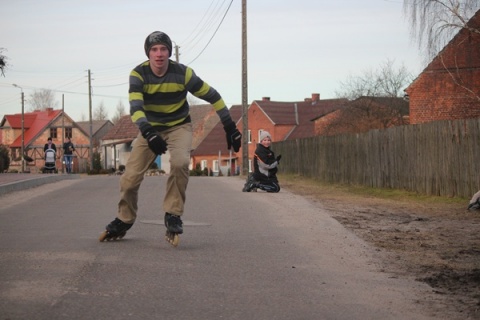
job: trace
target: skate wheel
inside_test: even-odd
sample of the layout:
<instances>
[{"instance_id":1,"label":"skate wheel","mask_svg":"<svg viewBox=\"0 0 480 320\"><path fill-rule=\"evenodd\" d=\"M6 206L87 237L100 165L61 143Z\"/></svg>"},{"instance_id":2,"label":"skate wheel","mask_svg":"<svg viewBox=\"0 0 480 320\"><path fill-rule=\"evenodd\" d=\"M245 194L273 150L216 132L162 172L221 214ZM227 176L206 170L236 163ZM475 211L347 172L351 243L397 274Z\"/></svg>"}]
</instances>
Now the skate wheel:
<instances>
[{"instance_id":1,"label":"skate wheel","mask_svg":"<svg viewBox=\"0 0 480 320\"><path fill-rule=\"evenodd\" d=\"M165 237L166 241L168 242L175 247L177 247L179 243L179 236L178 234L167 231Z\"/></svg>"},{"instance_id":2,"label":"skate wheel","mask_svg":"<svg viewBox=\"0 0 480 320\"><path fill-rule=\"evenodd\" d=\"M173 239L171 243L174 247L177 247L179 243L179 236L178 234L174 234Z\"/></svg>"},{"instance_id":3,"label":"skate wheel","mask_svg":"<svg viewBox=\"0 0 480 320\"><path fill-rule=\"evenodd\" d=\"M102 241L107 240L107 241L110 239L106 239L108 235L108 232L107 231L103 231L100 236L99 239L100 242L104 242Z\"/></svg>"},{"instance_id":4,"label":"skate wheel","mask_svg":"<svg viewBox=\"0 0 480 320\"><path fill-rule=\"evenodd\" d=\"M103 231L100 236L99 239L100 242L107 241L114 241L122 239L126 234L126 232L124 232L116 236L113 236L108 233L108 231Z\"/></svg>"}]
</instances>

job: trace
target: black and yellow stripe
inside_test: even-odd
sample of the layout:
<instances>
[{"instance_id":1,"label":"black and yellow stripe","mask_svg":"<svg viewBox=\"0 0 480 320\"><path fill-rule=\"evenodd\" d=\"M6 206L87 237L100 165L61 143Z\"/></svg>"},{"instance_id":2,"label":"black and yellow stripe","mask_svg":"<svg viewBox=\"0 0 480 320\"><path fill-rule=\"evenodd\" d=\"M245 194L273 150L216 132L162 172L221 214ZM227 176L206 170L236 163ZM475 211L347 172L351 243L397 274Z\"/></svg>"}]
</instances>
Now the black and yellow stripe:
<instances>
[{"instance_id":1,"label":"black and yellow stripe","mask_svg":"<svg viewBox=\"0 0 480 320\"><path fill-rule=\"evenodd\" d=\"M213 87L211 87L199 77L195 73L191 68L173 61L169 60L169 65L167 73L161 77L156 76L151 70L149 60L137 66L130 74L130 86L129 91L130 113L133 121L138 125L147 122L156 127L169 127L190 121L189 114L189 106L187 100L187 93L189 92L195 96L212 104L224 124L227 121L231 120L229 113L221 96Z\"/></svg>"}]
</instances>

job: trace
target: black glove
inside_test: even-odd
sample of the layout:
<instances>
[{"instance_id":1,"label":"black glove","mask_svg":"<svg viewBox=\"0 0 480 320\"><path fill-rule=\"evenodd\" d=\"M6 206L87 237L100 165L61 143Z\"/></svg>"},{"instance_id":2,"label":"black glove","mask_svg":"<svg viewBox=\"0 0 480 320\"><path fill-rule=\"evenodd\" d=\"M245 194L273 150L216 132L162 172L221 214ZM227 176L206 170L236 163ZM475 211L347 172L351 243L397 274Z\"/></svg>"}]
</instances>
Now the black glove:
<instances>
[{"instance_id":1,"label":"black glove","mask_svg":"<svg viewBox=\"0 0 480 320\"><path fill-rule=\"evenodd\" d=\"M238 130L234 122L232 121L225 125L224 124L224 129L226 133L227 145L229 150L232 146L235 152L238 152L241 146L241 140L242 136L240 132Z\"/></svg>"},{"instance_id":2,"label":"black glove","mask_svg":"<svg viewBox=\"0 0 480 320\"><path fill-rule=\"evenodd\" d=\"M146 123L145 123L140 126L140 130L141 132L143 137L147 140L149 148L156 154L159 155L164 154L167 150L167 143L158 135L156 131L150 124Z\"/></svg>"},{"instance_id":3,"label":"black glove","mask_svg":"<svg viewBox=\"0 0 480 320\"><path fill-rule=\"evenodd\" d=\"M276 161L279 163L282 156L280 155L279 155L276 157Z\"/></svg>"}]
</instances>

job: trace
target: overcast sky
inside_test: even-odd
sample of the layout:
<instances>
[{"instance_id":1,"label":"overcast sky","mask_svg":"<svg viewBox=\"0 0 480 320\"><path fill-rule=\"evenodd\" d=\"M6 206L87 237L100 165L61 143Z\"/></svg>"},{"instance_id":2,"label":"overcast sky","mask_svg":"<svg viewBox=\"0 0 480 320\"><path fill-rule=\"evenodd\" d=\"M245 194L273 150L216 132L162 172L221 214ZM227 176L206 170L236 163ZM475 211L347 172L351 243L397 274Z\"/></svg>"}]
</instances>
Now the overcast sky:
<instances>
[{"instance_id":1,"label":"overcast sky","mask_svg":"<svg viewBox=\"0 0 480 320\"><path fill-rule=\"evenodd\" d=\"M180 0L176 1L146 0L88 0L76 1L54 0L15 0L2 3L0 26L0 46L10 65L0 80L0 116L21 112L20 89L11 85L22 86L26 99L36 90L51 89L60 109L63 93L66 113L76 120L88 119L88 69L92 75L92 109L103 103L110 118L114 116L117 105L122 102L128 113L128 77L132 68L147 59L143 48L144 40L151 31L165 31L180 48L180 62L191 66L201 78L219 91L228 106L242 103L242 25L241 0ZM417 47L411 40L407 20L403 14L403 0L296 0L247 0L248 74L248 103L266 96L275 101L298 101L317 93L324 99L335 98L335 93L340 90L340 83L348 78L376 68L387 60L394 60L397 68L404 64L415 78L423 69L423 59Z\"/></svg>"}]
</instances>

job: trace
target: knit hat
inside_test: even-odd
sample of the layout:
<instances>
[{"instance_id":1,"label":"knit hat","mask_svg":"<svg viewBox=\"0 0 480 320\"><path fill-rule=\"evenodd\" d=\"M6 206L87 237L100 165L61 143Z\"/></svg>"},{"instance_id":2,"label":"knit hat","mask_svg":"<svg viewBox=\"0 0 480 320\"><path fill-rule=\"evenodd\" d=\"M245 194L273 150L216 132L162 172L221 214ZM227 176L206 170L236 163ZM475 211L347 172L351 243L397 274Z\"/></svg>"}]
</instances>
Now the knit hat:
<instances>
[{"instance_id":1,"label":"knit hat","mask_svg":"<svg viewBox=\"0 0 480 320\"><path fill-rule=\"evenodd\" d=\"M272 139L270 133L267 131L262 131L260 135L260 140L259 140L260 142L267 137L269 137L271 141Z\"/></svg>"},{"instance_id":2,"label":"knit hat","mask_svg":"<svg viewBox=\"0 0 480 320\"><path fill-rule=\"evenodd\" d=\"M171 57L172 53L172 42L168 35L160 31L154 31L146 38L144 46L145 52L148 58L149 52L152 46L155 45L160 44L164 45L168 48L169 52L169 57Z\"/></svg>"}]
</instances>

